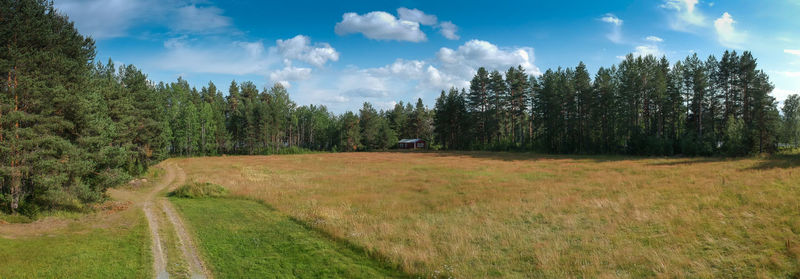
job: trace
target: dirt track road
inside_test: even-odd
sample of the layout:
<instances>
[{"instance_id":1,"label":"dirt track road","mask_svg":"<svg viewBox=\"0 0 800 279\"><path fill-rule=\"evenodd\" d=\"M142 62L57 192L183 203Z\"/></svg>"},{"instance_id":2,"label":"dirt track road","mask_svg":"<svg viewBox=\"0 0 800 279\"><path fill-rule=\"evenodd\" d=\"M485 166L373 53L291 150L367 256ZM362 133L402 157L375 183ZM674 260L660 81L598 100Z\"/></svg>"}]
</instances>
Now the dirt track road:
<instances>
[{"instance_id":1,"label":"dirt track road","mask_svg":"<svg viewBox=\"0 0 800 279\"><path fill-rule=\"evenodd\" d=\"M168 262L165 239L161 234L162 229L173 229L177 237L178 241L177 245L180 249L183 262L187 263L190 278L211 278L211 275L200 257L191 237L185 227L181 218L174 209L169 201L161 195L165 189L170 189L182 185L185 181L185 175L180 167L173 164L163 164L162 166L166 172L151 191L147 195L143 208L149 224L150 228L152 243L151 249L153 254L153 266L155 273L157 279L169 278L169 274L167 270Z\"/></svg>"}]
</instances>

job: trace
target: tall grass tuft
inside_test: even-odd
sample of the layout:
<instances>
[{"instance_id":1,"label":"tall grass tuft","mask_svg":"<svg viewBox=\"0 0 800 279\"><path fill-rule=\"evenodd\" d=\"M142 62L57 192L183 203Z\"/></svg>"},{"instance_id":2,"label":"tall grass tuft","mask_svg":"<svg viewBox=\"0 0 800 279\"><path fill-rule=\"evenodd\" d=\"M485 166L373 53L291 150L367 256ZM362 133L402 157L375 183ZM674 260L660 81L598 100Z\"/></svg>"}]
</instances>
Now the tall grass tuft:
<instances>
[{"instance_id":1,"label":"tall grass tuft","mask_svg":"<svg viewBox=\"0 0 800 279\"><path fill-rule=\"evenodd\" d=\"M180 187L175 190L169 194L169 196L183 198L208 198L223 197L228 195L228 190L220 185L204 182L206 183L191 182Z\"/></svg>"}]
</instances>

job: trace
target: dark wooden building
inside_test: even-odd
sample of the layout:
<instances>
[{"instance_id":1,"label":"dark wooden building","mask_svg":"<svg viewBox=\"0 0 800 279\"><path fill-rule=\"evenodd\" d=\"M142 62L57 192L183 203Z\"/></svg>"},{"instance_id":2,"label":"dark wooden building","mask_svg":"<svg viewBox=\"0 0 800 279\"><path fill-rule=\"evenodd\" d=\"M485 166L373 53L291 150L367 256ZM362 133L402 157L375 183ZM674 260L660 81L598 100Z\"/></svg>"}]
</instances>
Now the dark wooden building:
<instances>
[{"instance_id":1,"label":"dark wooden building","mask_svg":"<svg viewBox=\"0 0 800 279\"><path fill-rule=\"evenodd\" d=\"M426 148L426 141L422 139L403 139L398 142L398 148L401 149L422 149Z\"/></svg>"}]
</instances>

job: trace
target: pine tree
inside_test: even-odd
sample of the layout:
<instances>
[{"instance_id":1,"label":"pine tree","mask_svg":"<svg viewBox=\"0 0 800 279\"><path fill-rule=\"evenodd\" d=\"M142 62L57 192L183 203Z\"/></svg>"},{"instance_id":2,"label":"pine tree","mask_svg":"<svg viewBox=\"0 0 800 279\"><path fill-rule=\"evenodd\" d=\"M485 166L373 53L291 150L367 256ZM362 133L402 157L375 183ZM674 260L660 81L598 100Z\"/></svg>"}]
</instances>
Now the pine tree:
<instances>
[{"instance_id":1,"label":"pine tree","mask_svg":"<svg viewBox=\"0 0 800 279\"><path fill-rule=\"evenodd\" d=\"M362 108L359 112L359 122L361 133L361 142L366 150L376 150L382 148L379 137L380 121L378 113L369 102L365 102Z\"/></svg>"},{"instance_id":2,"label":"pine tree","mask_svg":"<svg viewBox=\"0 0 800 279\"><path fill-rule=\"evenodd\" d=\"M488 72L485 68L480 67L470 83L470 89L468 97L468 108L475 122L475 133L476 139L481 145L485 145L489 142L491 135L489 126L493 116L491 109L490 81Z\"/></svg>"},{"instance_id":3,"label":"pine tree","mask_svg":"<svg viewBox=\"0 0 800 279\"><path fill-rule=\"evenodd\" d=\"M4 96L0 121L0 191L9 197L7 207L12 212L37 206L56 207L66 207L79 206L77 199L86 201L99 195L87 195L83 197L67 189L85 189L91 191L101 192L106 189L93 189L82 180L94 170L94 164L83 154L92 146L82 146L77 140L91 124L85 104L89 94L80 88L86 88L95 51L93 41L80 35L69 20L54 9L52 2L27 0L16 1L4 1L0 8L0 36L4 40L0 45L0 66L5 72L6 81L0 89Z\"/></svg>"},{"instance_id":4,"label":"pine tree","mask_svg":"<svg viewBox=\"0 0 800 279\"><path fill-rule=\"evenodd\" d=\"M489 77L489 87L492 105L491 106L491 111L494 116L493 120L488 130L493 133L494 142L499 142L503 140L505 136L509 134L508 129L507 121L506 121L509 109L509 99L506 84L501 74L497 71L492 71Z\"/></svg>"},{"instance_id":5,"label":"pine tree","mask_svg":"<svg viewBox=\"0 0 800 279\"><path fill-rule=\"evenodd\" d=\"M783 129L783 140L782 142L787 144L794 148L800 147L800 95L796 94L789 95L784 102L782 110L783 114L783 119L782 123Z\"/></svg>"},{"instance_id":6,"label":"pine tree","mask_svg":"<svg viewBox=\"0 0 800 279\"><path fill-rule=\"evenodd\" d=\"M589 128L589 123L592 114L591 110L594 104L592 87L591 83L591 79L584 63L580 62L578 66L576 67L573 81L576 92L576 103L577 111L576 115L577 119L577 152L581 153L586 152L590 149L591 140Z\"/></svg>"}]
</instances>

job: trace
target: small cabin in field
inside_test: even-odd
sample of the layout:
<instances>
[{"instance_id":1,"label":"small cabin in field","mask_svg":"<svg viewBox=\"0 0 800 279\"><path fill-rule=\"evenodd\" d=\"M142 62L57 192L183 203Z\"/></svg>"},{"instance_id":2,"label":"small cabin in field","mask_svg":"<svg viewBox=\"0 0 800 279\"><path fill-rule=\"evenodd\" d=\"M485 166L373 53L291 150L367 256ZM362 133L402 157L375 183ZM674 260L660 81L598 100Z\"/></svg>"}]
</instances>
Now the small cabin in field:
<instances>
[{"instance_id":1,"label":"small cabin in field","mask_svg":"<svg viewBox=\"0 0 800 279\"><path fill-rule=\"evenodd\" d=\"M426 148L426 141L422 139L403 139L398 142L398 148L401 149L422 149Z\"/></svg>"}]
</instances>

